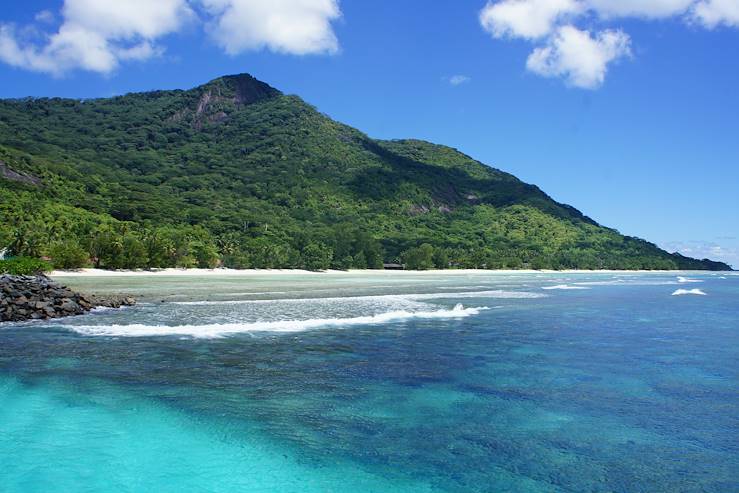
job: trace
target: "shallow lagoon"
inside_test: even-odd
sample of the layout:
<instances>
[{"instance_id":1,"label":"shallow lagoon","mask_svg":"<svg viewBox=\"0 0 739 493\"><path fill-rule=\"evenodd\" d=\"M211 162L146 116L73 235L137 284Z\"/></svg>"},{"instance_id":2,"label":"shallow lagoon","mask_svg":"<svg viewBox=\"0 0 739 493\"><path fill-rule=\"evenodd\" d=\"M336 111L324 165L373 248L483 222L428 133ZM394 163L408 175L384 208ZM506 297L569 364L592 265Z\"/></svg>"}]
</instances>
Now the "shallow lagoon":
<instances>
[{"instance_id":1,"label":"shallow lagoon","mask_svg":"<svg viewBox=\"0 0 739 493\"><path fill-rule=\"evenodd\" d=\"M143 302L133 309L98 312L78 318L0 326L0 491L231 491L332 492L643 491L739 491L739 277L733 274L683 273L598 274L392 273L320 275L76 277L62 280L81 290L138 294ZM700 289L705 295L672 296L678 289Z\"/></svg>"}]
</instances>

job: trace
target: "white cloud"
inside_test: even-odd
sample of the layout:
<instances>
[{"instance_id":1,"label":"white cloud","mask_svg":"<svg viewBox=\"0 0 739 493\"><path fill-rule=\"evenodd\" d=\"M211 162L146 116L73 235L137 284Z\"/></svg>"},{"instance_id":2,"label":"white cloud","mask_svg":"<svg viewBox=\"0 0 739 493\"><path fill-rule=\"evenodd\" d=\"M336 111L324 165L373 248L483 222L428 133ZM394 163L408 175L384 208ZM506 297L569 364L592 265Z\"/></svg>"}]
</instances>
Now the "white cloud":
<instances>
[{"instance_id":1,"label":"white cloud","mask_svg":"<svg viewBox=\"0 0 739 493\"><path fill-rule=\"evenodd\" d=\"M234 54L265 48L276 52L300 55L326 53L331 54L337 52L339 47L331 22L341 17L338 0L200 0L206 9L215 18L210 26L210 34L227 53Z\"/></svg>"},{"instance_id":2,"label":"white cloud","mask_svg":"<svg viewBox=\"0 0 739 493\"><path fill-rule=\"evenodd\" d=\"M621 31L608 30L600 32L594 38L589 31L582 31L572 26L567 25L559 28L556 33L551 36L546 46L537 48L532 52L527 61L527 67L530 71L546 77L564 77L569 84L576 87L591 89L599 87L604 82L609 62L630 54L630 37Z\"/></svg>"},{"instance_id":3,"label":"white cloud","mask_svg":"<svg viewBox=\"0 0 739 493\"><path fill-rule=\"evenodd\" d=\"M185 0L65 0L64 6L62 10L66 23L74 24L87 30L100 33L111 39L126 39L138 37L146 39L153 39L177 30L192 12Z\"/></svg>"},{"instance_id":4,"label":"white cloud","mask_svg":"<svg viewBox=\"0 0 739 493\"><path fill-rule=\"evenodd\" d=\"M44 44L40 45L19 35L14 26L7 24L0 26L0 60L11 65L30 70L50 73L58 75L76 68L102 73L110 73L124 60L143 60L160 54L162 49L154 44L157 38L178 30L191 17L192 12L185 0L65 0L62 10L63 22L57 32L47 36ZM44 14L41 20L49 17Z\"/></svg>"},{"instance_id":5,"label":"white cloud","mask_svg":"<svg viewBox=\"0 0 739 493\"><path fill-rule=\"evenodd\" d=\"M739 27L739 0L704 0L697 3L693 8L691 13L693 19L698 21L705 26L709 28L713 28L719 25L724 25L732 27Z\"/></svg>"},{"instance_id":6,"label":"white cloud","mask_svg":"<svg viewBox=\"0 0 739 493\"><path fill-rule=\"evenodd\" d=\"M536 39L548 35L558 21L574 14L581 13L585 8L579 0L503 0L498 2L488 2L479 15L480 22L484 29L497 38L510 37L517 37L529 39Z\"/></svg>"},{"instance_id":7,"label":"white cloud","mask_svg":"<svg viewBox=\"0 0 739 493\"><path fill-rule=\"evenodd\" d=\"M176 32L196 17L193 6L202 6L210 34L227 53L233 54L264 48L277 52L302 55L316 53L334 53L338 51L338 42L330 23L341 16L338 0L65 0L61 12L61 24L56 32L41 34L40 25L54 23L57 17L48 10L37 13L35 25L19 28L11 24L0 23L0 61L23 69L60 75L72 70L79 69L106 74L115 70L123 61L144 60L161 55L165 49L158 43L163 36Z\"/></svg>"},{"instance_id":8,"label":"white cloud","mask_svg":"<svg viewBox=\"0 0 739 493\"><path fill-rule=\"evenodd\" d=\"M528 58L526 66L529 71L545 77L563 77L570 86L594 90L603 84L610 63L620 58L630 54L630 37L620 29L603 29L593 35L588 31L574 26L580 23L605 22L620 18L657 19L675 17L710 28L722 25L739 28L739 0L499 0L495 1L489 0L480 12L479 19L481 26L495 38L517 38L544 43L534 48Z\"/></svg>"},{"instance_id":9,"label":"white cloud","mask_svg":"<svg viewBox=\"0 0 739 493\"><path fill-rule=\"evenodd\" d=\"M454 76L447 77L444 79L448 81L449 85L450 84L453 86L458 86L467 83L471 81L471 77L464 75L452 75Z\"/></svg>"}]
</instances>

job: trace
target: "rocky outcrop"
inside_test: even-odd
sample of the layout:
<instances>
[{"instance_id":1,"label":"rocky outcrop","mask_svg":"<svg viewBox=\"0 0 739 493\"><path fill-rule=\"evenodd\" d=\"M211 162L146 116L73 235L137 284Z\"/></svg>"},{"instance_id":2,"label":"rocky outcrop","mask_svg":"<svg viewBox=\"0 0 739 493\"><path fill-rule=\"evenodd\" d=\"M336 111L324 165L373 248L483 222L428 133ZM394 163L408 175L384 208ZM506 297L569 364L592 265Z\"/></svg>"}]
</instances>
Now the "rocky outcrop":
<instances>
[{"instance_id":1,"label":"rocky outcrop","mask_svg":"<svg viewBox=\"0 0 739 493\"><path fill-rule=\"evenodd\" d=\"M201 131L206 124L217 124L228 120L230 114L240 107L252 104L281 95L280 91L262 82L247 74L240 74L231 76L226 76L216 79L201 87L201 93L195 108L183 108L169 118L173 121L191 120L192 127Z\"/></svg>"},{"instance_id":2,"label":"rocky outcrop","mask_svg":"<svg viewBox=\"0 0 739 493\"><path fill-rule=\"evenodd\" d=\"M41 179L32 175L18 172L14 170L9 167L2 161L0 161L0 177L8 180L23 183L29 185L37 186L41 185L42 181Z\"/></svg>"},{"instance_id":3,"label":"rocky outcrop","mask_svg":"<svg viewBox=\"0 0 739 493\"><path fill-rule=\"evenodd\" d=\"M55 318L84 314L95 308L100 307L117 308L136 304L132 297L83 295L55 282L43 275L33 276L18 276L2 275L0 279L0 322Z\"/></svg>"}]
</instances>

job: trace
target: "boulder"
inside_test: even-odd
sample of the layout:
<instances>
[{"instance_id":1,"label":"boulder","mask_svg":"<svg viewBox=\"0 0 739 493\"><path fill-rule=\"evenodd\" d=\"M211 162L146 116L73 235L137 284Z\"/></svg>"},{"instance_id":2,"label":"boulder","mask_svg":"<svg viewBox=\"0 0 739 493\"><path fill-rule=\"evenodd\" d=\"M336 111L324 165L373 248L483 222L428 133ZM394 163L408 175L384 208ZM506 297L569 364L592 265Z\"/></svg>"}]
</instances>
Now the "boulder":
<instances>
[{"instance_id":1,"label":"boulder","mask_svg":"<svg viewBox=\"0 0 739 493\"><path fill-rule=\"evenodd\" d=\"M55 282L43 275L35 276L17 276L1 275L0 280L0 322L11 321L19 321L31 319L43 319L82 314L100 306L115 308L134 305L137 301L132 297L111 296L85 296Z\"/></svg>"}]
</instances>

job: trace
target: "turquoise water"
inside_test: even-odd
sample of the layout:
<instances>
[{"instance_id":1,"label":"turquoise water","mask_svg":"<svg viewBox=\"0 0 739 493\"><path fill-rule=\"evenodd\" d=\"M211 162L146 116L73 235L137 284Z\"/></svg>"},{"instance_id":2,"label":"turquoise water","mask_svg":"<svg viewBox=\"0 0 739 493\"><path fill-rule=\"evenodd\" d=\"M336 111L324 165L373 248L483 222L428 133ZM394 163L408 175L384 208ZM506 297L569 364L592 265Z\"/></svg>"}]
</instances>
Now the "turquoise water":
<instances>
[{"instance_id":1,"label":"turquoise water","mask_svg":"<svg viewBox=\"0 0 739 493\"><path fill-rule=\"evenodd\" d=\"M119 311L100 311L78 318L0 326L0 492L96 491L387 492L739 492L739 276L732 273L636 274L443 274L382 273L267 277L131 277L62 279L68 284L88 291L130 293L142 298L140 306Z\"/></svg>"}]
</instances>

